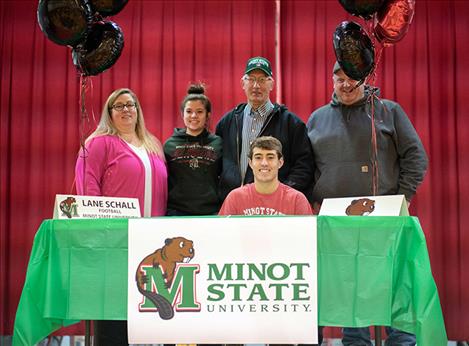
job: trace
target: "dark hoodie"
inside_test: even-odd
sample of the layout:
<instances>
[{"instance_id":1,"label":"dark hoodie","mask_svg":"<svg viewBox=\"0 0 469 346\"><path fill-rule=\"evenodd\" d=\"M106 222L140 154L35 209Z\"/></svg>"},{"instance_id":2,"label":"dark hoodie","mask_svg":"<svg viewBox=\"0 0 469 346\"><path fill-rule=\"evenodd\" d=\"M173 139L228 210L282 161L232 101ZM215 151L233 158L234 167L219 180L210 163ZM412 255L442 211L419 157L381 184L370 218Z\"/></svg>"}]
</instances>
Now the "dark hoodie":
<instances>
[{"instance_id":1,"label":"dark hoodie","mask_svg":"<svg viewBox=\"0 0 469 346\"><path fill-rule=\"evenodd\" d=\"M321 203L324 198L363 196L372 195L372 173L371 108L370 87L365 87L365 98L349 106L340 103L334 93L330 104L324 106L313 112L307 123L308 135L312 145L316 165L314 179L313 201ZM413 126L400 105L392 101L376 98L380 90L374 89L376 97L374 99L376 136L378 147L378 195L385 195L404 194L409 201L415 193L417 188L422 182L427 169L428 161L424 148Z\"/></svg>"},{"instance_id":2,"label":"dark hoodie","mask_svg":"<svg viewBox=\"0 0 469 346\"><path fill-rule=\"evenodd\" d=\"M209 133L206 129L199 136L191 136L187 134L185 128L175 128L173 135L164 143L164 150L166 159L168 166L168 210L173 210L183 215L209 215L217 213L221 205L221 202L218 196L218 183L221 167L222 141L220 137Z\"/></svg>"}]
</instances>

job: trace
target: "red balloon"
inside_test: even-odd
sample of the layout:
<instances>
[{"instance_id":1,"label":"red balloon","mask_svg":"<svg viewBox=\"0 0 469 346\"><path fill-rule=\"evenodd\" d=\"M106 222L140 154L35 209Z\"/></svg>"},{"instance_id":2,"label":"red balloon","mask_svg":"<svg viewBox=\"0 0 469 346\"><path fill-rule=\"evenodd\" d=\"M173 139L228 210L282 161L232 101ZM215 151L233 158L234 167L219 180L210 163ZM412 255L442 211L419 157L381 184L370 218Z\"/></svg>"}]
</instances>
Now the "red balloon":
<instances>
[{"instance_id":1,"label":"red balloon","mask_svg":"<svg viewBox=\"0 0 469 346\"><path fill-rule=\"evenodd\" d=\"M398 42L405 36L408 31L414 15L415 9L415 0L389 0L377 14L377 20L374 29L374 33L377 39L385 46L389 46Z\"/></svg>"}]
</instances>

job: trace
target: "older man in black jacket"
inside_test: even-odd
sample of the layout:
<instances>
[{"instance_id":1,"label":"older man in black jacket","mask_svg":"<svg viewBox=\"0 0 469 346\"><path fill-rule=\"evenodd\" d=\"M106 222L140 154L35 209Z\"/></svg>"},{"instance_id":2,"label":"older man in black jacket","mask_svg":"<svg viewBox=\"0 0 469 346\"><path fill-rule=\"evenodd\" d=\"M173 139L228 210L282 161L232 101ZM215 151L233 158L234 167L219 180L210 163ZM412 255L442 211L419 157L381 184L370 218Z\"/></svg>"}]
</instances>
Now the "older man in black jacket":
<instances>
[{"instance_id":1,"label":"older man in black jacket","mask_svg":"<svg viewBox=\"0 0 469 346\"><path fill-rule=\"evenodd\" d=\"M248 164L248 156L249 148L254 139L260 136L272 136L281 141L283 148L284 164L279 173L279 180L301 192L310 200L314 167L311 145L307 135L306 127L302 120L284 106L272 103L269 97L274 86L274 82L270 62L262 57L254 57L248 60L244 74L241 80L241 85L247 97L247 103L240 104L224 115L217 125L216 134L223 138L223 168L220 180L220 194L223 201L231 190L245 184L253 182L253 173Z\"/></svg>"}]
</instances>

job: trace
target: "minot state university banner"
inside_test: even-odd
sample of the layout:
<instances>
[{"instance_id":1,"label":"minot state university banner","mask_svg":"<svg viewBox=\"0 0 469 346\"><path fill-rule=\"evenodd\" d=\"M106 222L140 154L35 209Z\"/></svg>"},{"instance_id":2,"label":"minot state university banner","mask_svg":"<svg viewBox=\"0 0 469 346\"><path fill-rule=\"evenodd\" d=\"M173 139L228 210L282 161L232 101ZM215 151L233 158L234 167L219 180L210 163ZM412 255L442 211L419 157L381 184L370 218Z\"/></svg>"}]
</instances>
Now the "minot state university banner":
<instances>
[{"instance_id":1,"label":"minot state university banner","mask_svg":"<svg viewBox=\"0 0 469 346\"><path fill-rule=\"evenodd\" d=\"M316 218L312 216L288 216L284 217L233 217L130 219L128 233L128 307L129 343L253 343L312 344L317 343L317 287Z\"/></svg>"}]
</instances>

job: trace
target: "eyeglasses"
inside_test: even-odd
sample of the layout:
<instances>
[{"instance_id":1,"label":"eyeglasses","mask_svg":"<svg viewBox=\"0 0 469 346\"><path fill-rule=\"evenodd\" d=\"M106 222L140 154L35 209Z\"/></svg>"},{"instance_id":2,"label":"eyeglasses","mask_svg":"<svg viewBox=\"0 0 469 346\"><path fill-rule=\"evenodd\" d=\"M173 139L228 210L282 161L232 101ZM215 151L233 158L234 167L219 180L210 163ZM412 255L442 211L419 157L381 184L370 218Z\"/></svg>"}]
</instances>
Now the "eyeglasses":
<instances>
[{"instance_id":1,"label":"eyeglasses","mask_svg":"<svg viewBox=\"0 0 469 346\"><path fill-rule=\"evenodd\" d=\"M334 78L334 83L340 86L342 86L346 84L353 87L356 85L357 85L358 81L351 79L338 78Z\"/></svg>"},{"instance_id":2,"label":"eyeglasses","mask_svg":"<svg viewBox=\"0 0 469 346\"><path fill-rule=\"evenodd\" d=\"M119 112L123 112L124 110L124 108L126 108L130 111L135 109L136 107L136 103L130 103L122 104L118 103L120 104L116 104L110 107L111 108Z\"/></svg>"},{"instance_id":3,"label":"eyeglasses","mask_svg":"<svg viewBox=\"0 0 469 346\"><path fill-rule=\"evenodd\" d=\"M271 78L269 77L261 77L257 78L249 76L245 76L244 78L243 76L243 80L249 83L249 85L253 85L257 83L260 86L265 84L266 82L271 80Z\"/></svg>"}]
</instances>

